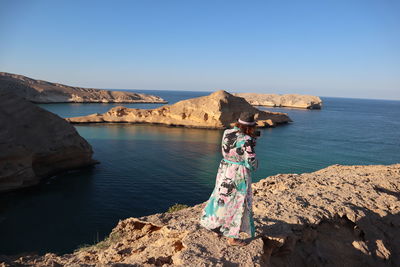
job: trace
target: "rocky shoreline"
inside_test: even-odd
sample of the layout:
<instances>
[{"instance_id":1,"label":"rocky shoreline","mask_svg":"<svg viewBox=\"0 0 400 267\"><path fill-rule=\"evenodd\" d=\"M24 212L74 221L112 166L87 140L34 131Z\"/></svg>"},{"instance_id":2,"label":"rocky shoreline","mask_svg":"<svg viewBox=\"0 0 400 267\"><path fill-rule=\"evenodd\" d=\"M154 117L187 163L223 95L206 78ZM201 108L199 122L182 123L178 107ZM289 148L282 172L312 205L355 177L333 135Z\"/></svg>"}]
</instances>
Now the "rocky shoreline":
<instances>
[{"instance_id":1,"label":"rocky shoreline","mask_svg":"<svg viewBox=\"0 0 400 267\"><path fill-rule=\"evenodd\" d=\"M141 123L158 124L174 126L220 129L229 127L236 121L241 112L247 111L255 114L259 127L270 127L290 122L291 120L286 113L264 111L258 110L241 97L237 97L221 90L206 96L184 100L171 105L167 105L154 109L138 109L128 108L121 106L112 108L107 112L103 114L93 114L86 116L67 118L66 120L71 123Z\"/></svg>"},{"instance_id":2,"label":"rocky shoreline","mask_svg":"<svg viewBox=\"0 0 400 267\"><path fill-rule=\"evenodd\" d=\"M168 103L165 100L157 96L139 93L88 88L76 87L69 86L57 83L53 83L45 81L33 79L22 75L0 72L0 91L13 93L33 103Z\"/></svg>"},{"instance_id":3,"label":"rocky shoreline","mask_svg":"<svg viewBox=\"0 0 400 267\"><path fill-rule=\"evenodd\" d=\"M254 200L254 215L257 237L251 240L247 239L248 245L244 247L227 246L225 238L218 238L211 232L201 227L198 222L201 210L204 203L171 213L163 213L137 218L130 218L120 221L107 239L97 244L79 249L72 254L58 255L48 253L44 255L0 256L1 266L167 266L293 266L397 266L400 261L400 187L400 164L386 165L348 166L334 165L311 173L297 174L280 174L266 178L253 184Z\"/></svg>"},{"instance_id":4,"label":"rocky shoreline","mask_svg":"<svg viewBox=\"0 0 400 267\"><path fill-rule=\"evenodd\" d=\"M305 109L322 109L322 101L319 97L310 95L288 94L281 95L275 94L269 94L247 93L236 93L235 96L243 97L247 101L251 104L255 106L279 107L283 107Z\"/></svg>"},{"instance_id":5,"label":"rocky shoreline","mask_svg":"<svg viewBox=\"0 0 400 267\"><path fill-rule=\"evenodd\" d=\"M0 192L13 190L36 185L43 179L64 171L92 165L98 162L92 159L93 150L89 143L83 138L78 133L74 127L58 116L33 104L26 100L11 93L0 91Z\"/></svg>"}]
</instances>

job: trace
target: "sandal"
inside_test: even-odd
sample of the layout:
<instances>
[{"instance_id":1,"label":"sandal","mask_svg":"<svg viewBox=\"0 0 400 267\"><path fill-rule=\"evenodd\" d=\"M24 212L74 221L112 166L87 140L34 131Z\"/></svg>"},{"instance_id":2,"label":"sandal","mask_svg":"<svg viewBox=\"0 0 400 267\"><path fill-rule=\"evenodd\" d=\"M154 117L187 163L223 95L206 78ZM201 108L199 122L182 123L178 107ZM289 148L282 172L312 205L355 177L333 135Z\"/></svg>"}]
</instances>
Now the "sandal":
<instances>
[{"instance_id":1,"label":"sandal","mask_svg":"<svg viewBox=\"0 0 400 267\"><path fill-rule=\"evenodd\" d=\"M228 244L232 246L245 246L248 244L244 241L239 239L234 239L230 238L229 240L228 238Z\"/></svg>"}]
</instances>

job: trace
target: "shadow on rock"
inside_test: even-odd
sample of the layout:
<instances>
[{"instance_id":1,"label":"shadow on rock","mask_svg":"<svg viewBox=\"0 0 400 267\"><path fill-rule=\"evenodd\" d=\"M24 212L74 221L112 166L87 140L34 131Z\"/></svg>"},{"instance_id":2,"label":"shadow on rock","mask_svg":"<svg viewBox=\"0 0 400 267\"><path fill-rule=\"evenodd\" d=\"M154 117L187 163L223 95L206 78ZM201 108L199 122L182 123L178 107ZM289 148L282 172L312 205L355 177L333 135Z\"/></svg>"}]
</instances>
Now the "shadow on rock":
<instances>
[{"instance_id":1,"label":"shadow on rock","mask_svg":"<svg viewBox=\"0 0 400 267\"><path fill-rule=\"evenodd\" d=\"M323 220L317 224L287 224L286 222L274 220L273 224L261 227L260 231L264 242L263 266L279 267L282 266L294 266L298 267L305 266L369 266L373 267L380 266L399 266L400 258L400 218L400 214L389 214L383 217L372 211L362 207L352 206L352 209L361 211L366 215L355 222L351 221L345 215ZM291 233L287 234L290 228ZM390 194L395 192L387 192Z\"/></svg>"}]
</instances>

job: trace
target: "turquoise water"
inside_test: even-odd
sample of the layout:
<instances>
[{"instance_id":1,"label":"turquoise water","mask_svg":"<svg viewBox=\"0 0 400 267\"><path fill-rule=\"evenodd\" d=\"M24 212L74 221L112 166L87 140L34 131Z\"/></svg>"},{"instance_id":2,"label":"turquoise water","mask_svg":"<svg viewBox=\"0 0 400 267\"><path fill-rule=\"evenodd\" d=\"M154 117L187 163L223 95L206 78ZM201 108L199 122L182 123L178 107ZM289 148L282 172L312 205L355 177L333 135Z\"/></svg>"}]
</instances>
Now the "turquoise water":
<instances>
[{"instance_id":1,"label":"turquoise water","mask_svg":"<svg viewBox=\"0 0 400 267\"><path fill-rule=\"evenodd\" d=\"M38 186L24 190L0 195L0 254L13 254L21 252L45 252L66 253L83 244L91 244L104 238L121 218L141 216L164 211L175 203L193 205L206 200L211 192L220 158L220 140L223 132L218 130L194 129L143 125L115 124L111 125L80 125L76 127L80 134L90 142L95 152L94 157L102 163L94 167L67 173L51 179ZM323 98L324 106L322 110L274 109L269 110L287 112L294 122L290 124L271 129L263 129L255 150L260 162L260 168L254 175L254 181L279 173L300 173L313 171L334 164L390 164L400 162L400 101L369 100L336 98ZM41 106L63 117L84 115L108 110L113 104L48 104ZM173 103L182 99L209 94L206 92L149 91ZM159 106L158 104L131 104L125 106L148 108Z\"/></svg>"}]
</instances>

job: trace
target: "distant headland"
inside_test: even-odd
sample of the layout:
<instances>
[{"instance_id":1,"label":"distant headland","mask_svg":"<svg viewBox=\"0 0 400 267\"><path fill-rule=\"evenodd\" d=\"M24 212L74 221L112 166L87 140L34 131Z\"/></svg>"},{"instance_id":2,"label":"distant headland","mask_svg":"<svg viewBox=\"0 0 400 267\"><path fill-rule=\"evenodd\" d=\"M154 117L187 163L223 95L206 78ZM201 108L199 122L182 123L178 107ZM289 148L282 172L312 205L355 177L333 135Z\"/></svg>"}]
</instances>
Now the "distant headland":
<instances>
[{"instance_id":1,"label":"distant headland","mask_svg":"<svg viewBox=\"0 0 400 267\"><path fill-rule=\"evenodd\" d=\"M269 94L247 93L236 93L235 96L243 97L251 104L257 106L280 107L284 107L306 109L321 109L322 105L322 100L317 96L308 95L290 94L279 95L277 94Z\"/></svg>"},{"instance_id":2,"label":"distant headland","mask_svg":"<svg viewBox=\"0 0 400 267\"><path fill-rule=\"evenodd\" d=\"M165 100L157 96L139 93L98 89L77 87L68 86L62 84L33 79L22 75L0 72L0 91L4 91L11 92L26 99L27 100L36 103L168 103Z\"/></svg>"}]
</instances>

